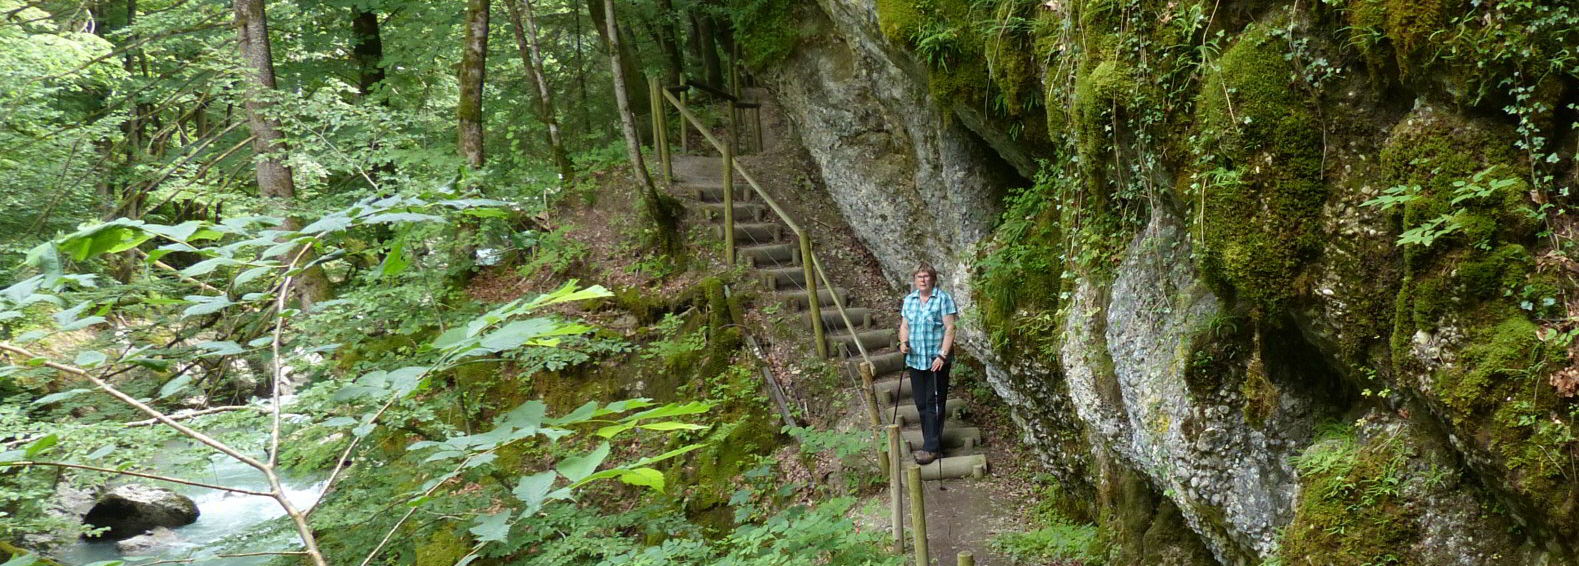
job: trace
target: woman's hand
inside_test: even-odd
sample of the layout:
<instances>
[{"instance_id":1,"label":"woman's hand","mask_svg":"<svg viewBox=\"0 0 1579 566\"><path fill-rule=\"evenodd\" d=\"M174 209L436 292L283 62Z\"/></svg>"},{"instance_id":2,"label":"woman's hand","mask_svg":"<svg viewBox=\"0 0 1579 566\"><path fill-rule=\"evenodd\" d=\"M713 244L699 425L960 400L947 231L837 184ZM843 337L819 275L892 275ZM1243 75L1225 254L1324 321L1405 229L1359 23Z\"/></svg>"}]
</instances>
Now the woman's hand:
<instances>
[{"instance_id":1,"label":"woman's hand","mask_svg":"<svg viewBox=\"0 0 1579 566\"><path fill-rule=\"evenodd\" d=\"M931 371L935 372L937 371L941 371L945 363L944 358L940 356L933 358L931 367Z\"/></svg>"}]
</instances>

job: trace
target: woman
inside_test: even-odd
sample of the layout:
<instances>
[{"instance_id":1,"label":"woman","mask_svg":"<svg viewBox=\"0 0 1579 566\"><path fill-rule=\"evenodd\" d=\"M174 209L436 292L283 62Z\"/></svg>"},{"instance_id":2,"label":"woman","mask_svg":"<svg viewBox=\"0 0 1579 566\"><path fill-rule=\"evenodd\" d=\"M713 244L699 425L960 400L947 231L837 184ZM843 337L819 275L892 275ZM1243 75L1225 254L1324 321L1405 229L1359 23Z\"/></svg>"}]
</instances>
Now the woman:
<instances>
[{"instance_id":1,"label":"woman","mask_svg":"<svg viewBox=\"0 0 1579 566\"><path fill-rule=\"evenodd\" d=\"M921 448L913 453L916 463L924 465L942 457L941 438L944 423L950 362L958 313L952 296L937 287L937 272L930 264L922 263L913 271L915 290L903 298L901 312L902 318L899 330L900 351L905 354L905 364L911 380L913 398L918 409L923 440Z\"/></svg>"}]
</instances>

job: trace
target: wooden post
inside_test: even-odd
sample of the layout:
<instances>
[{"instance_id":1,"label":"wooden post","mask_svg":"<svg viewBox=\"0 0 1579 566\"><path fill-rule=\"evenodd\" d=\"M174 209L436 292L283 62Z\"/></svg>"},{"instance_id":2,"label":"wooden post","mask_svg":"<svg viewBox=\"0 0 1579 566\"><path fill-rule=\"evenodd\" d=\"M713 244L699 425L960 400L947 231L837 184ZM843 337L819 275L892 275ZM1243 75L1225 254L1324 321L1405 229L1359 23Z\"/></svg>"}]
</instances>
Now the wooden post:
<instances>
[{"instance_id":1,"label":"wooden post","mask_svg":"<svg viewBox=\"0 0 1579 566\"><path fill-rule=\"evenodd\" d=\"M668 105L664 100L662 94L663 87L660 83L654 93L657 104L657 112L655 116L658 126L658 149L664 177L666 183L673 183L673 171L670 146L667 136L667 117L666 110Z\"/></svg>"},{"instance_id":2,"label":"wooden post","mask_svg":"<svg viewBox=\"0 0 1579 566\"><path fill-rule=\"evenodd\" d=\"M733 191L734 163L733 143L726 141L722 148L723 158L722 162L723 166L722 186L723 190L724 234L727 261L732 265L737 262L735 244L735 227L733 207L734 203Z\"/></svg>"},{"instance_id":3,"label":"wooden post","mask_svg":"<svg viewBox=\"0 0 1579 566\"><path fill-rule=\"evenodd\" d=\"M658 86L657 79L652 74L647 75L649 98L649 105L651 117L651 141L654 152L659 154L660 140L661 136L659 128L658 116L661 105L660 97L657 91Z\"/></svg>"},{"instance_id":4,"label":"wooden post","mask_svg":"<svg viewBox=\"0 0 1579 566\"><path fill-rule=\"evenodd\" d=\"M963 551L957 554L957 566L975 566L973 553L969 551Z\"/></svg>"},{"instance_id":5,"label":"wooden post","mask_svg":"<svg viewBox=\"0 0 1579 566\"><path fill-rule=\"evenodd\" d=\"M680 122L680 138L682 149L682 153L689 153L689 146L687 132L688 128L687 121L683 119ZM688 89L680 92L680 99L682 107L689 107Z\"/></svg>"},{"instance_id":6,"label":"wooden post","mask_svg":"<svg viewBox=\"0 0 1579 566\"><path fill-rule=\"evenodd\" d=\"M801 260L808 298L809 312L818 354L824 359L829 358L829 349L824 332L821 309L816 276L812 262L812 251L809 235L803 231L799 234L800 242Z\"/></svg>"},{"instance_id":7,"label":"wooden post","mask_svg":"<svg viewBox=\"0 0 1579 566\"><path fill-rule=\"evenodd\" d=\"M913 464L906 466L906 480L910 497L911 511L911 524L916 566L930 566L930 561L927 540L924 503L922 493L921 468Z\"/></svg>"},{"instance_id":8,"label":"wooden post","mask_svg":"<svg viewBox=\"0 0 1579 566\"><path fill-rule=\"evenodd\" d=\"M869 362L864 361L859 364L859 371L861 376L865 406L866 404L870 424L875 428L881 426L880 416L878 411L874 385L874 370Z\"/></svg>"},{"instance_id":9,"label":"wooden post","mask_svg":"<svg viewBox=\"0 0 1579 566\"><path fill-rule=\"evenodd\" d=\"M904 551L901 481L900 473L902 461L900 450L901 443L899 425L891 424L885 427L888 439L888 455L886 471L889 478L890 512L895 553L900 554Z\"/></svg>"},{"instance_id":10,"label":"wooden post","mask_svg":"<svg viewBox=\"0 0 1579 566\"><path fill-rule=\"evenodd\" d=\"M763 145L763 136L761 116L761 102L759 99L757 107L752 110L754 116L755 126L754 130L756 141L756 151L760 153L764 150Z\"/></svg>"}]
</instances>

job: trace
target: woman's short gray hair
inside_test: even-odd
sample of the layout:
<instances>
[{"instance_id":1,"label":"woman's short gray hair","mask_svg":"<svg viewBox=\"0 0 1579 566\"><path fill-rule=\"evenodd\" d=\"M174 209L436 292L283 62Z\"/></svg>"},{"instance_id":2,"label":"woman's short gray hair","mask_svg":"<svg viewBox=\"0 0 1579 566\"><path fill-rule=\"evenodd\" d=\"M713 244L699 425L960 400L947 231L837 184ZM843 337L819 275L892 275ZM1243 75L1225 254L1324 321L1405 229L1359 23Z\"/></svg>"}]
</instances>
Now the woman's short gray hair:
<instances>
[{"instance_id":1,"label":"woman's short gray hair","mask_svg":"<svg viewBox=\"0 0 1579 566\"><path fill-rule=\"evenodd\" d=\"M937 270L928 262L921 262L912 271L912 275L924 272L929 275L933 285L936 285L938 278Z\"/></svg>"}]
</instances>

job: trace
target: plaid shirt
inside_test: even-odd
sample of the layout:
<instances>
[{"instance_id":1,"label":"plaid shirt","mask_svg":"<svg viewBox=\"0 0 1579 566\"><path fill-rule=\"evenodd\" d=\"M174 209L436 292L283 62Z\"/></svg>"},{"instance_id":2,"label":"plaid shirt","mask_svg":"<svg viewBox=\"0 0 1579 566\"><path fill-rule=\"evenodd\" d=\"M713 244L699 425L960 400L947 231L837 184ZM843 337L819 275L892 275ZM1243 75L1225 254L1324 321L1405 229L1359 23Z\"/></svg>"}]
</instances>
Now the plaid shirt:
<instances>
[{"instance_id":1,"label":"plaid shirt","mask_svg":"<svg viewBox=\"0 0 1579 566\"><path fill-rule=\"evenodd\" d=\"M924 370L930 369L932 359L940 354L945 331L944 316L957 314L957 308L953 299L948 293L940 289L934 288L929 299L923 304L920 297L919 290L913 291L903 299L901 313L908 327L908 335L911 348L910 353L906 355L905 362L908 367Z\"/></svg>"}]
</instances>

